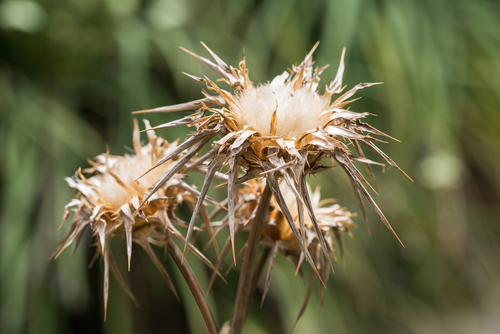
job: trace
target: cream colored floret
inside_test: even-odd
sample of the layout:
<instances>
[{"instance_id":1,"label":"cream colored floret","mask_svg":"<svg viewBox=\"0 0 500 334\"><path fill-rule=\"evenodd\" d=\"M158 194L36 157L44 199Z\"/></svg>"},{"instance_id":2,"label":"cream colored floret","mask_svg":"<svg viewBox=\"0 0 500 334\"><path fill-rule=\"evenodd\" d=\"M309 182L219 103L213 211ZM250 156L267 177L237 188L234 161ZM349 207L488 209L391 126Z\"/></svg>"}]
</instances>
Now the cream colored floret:
<instances>
[{"instance_id":1,"label":"cream colored floret","mask_svg":"<svg viewBox=\"0 0 500 334\"><path fill-rule=\"evenodd\" d=\"M168 164L162 165L148 173L137 181L135 179L152 166L150 154L138 154L140 155L119 157L117 161L113 161L113 164L108 164L111 171L127 186L131 189L137 191L137 195L141 196L151 187L155 185L159 176L163 175L169 169ZM94 176L88 179L89 182L95 185L97 190L104 201L115 209L120 208L123 204L128 202L133 195L121 186L110 174L103 171L103 173ZM108 158L112 161L115 158Z\"/></svg>"},{"instance_id":2,"label":"cream colored floret","mask_svg":"<svg viewBox=\"0 0 500 334\"><path fill-rule=\"evenodd\" d=\"M320 115L329 103L329 99L320 96L308 87L302 87L295 90L287 84L278 84L269 83L261 86L249 88L241 92L236 101L240 109L234 110L236 120L239 125L246 125L251 127L262 135L270 135L270 127L272 116L275 110L277 111L277 124L276 135L291 138L297 138L302 135L305 131L316 129L320 125Z\"/></svg>"}]
</instances>

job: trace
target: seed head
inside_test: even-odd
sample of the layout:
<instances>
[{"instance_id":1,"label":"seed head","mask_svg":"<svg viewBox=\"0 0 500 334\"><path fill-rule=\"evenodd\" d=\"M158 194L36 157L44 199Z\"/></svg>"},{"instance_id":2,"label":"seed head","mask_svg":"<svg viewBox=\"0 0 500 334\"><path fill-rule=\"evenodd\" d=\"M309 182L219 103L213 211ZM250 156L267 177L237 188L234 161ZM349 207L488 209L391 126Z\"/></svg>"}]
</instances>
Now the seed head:
<instances>
[{"instance_id":1,"label":"seed head","mask_svg":"<svg viewBox=\"0 0 500 334\"><path fill-rule=\"evenodd\" d=\"M187 185L182 179L182 175L178 174L160 187L149 197L149 193L158 181L158 177L169 172L182 155L176 155L138 181L133 180L157 161L168 155L178 147L176 142L170 143L156 136L153 130L148 130L149 143L144 146L140 143L138 123L134 120L134 155L112 156L107 153L97 156L95 162L91 162L92 167L83 171L78 171L74 178L65 178L69 185L79 191L75 197L66 207L63 224L70 215L69 209L73 208L74 216L70 226L53 255L56 257L73 242L77 245L86 229L90 228L95 236L97 246L95 258L100 255L104 261L104 292L105 314L108 297L109 268L136 305L137 301L125 282L111 253L111 239L116 236L125 237L127 246L128 266L129 271L132 252L132 242L139 244L147 253L161 273L178 299L177 293L169 276L151 247L151 243L163 247L171 236L186 242L183 237L172 224L188 225L175 215L174 210L184 201L196 203L199 192ZM208 259L190 244L189 247L210 267L215 269ZM133 215L133 211L138 211L138 215ZM145 126L150 129L148 121Z\"/></svg>"},{"instance_id":2,"label":"seed head","mask_svg":"<svg viewBox=\"0 0 500 334\"><path fill-rule=\"evenodd\" d=\"M327 199L321 200L320 190L319 186L313 192L307 187L313 211L319 229L320 237L313 221L308 216L304 216L300 209L295 196L284 181L279 185L287 205L297 227L305 242L304 248L308 250L313 259L317 275L312 270L309 285L314 284L315 277L319 277L322 282L320 297L320 308L323 303L324 292L330 273L328 262L328 257L324 255L324 250L320 238L324 239L327 247L326 251L336 257L334 252L333 239L337 241L343 263L344 261L344 249L341 231L346 231L350 236L350 227L354 224L352 219L355 215L339 205L334 199ZM296 272L303 278L301 266L304 259L304 255L299 244L286 220L281 207L276 201L272 201L273 210L270 215L270 219L262 231L262 242L272 249L261 304L262 305L267 294L276 255L278 251L296 265ZM308 288L302 309L296 321L295 326L307 305L312 288Z\"/></svg>"},{"instance_id":3,"label":"seed head","mask_svg":"<svg viewBox=\"0 0 500 334\"><path fill-rule=\"evenodd\" d=\"M197 131L178 148L191 148L186 156L195 154L216 135L223 137L212 143L212 151L200 159L206 162L206 177L197 207L201 205L213 177L220 166L227 166L229 171L227 178L228 192L229 229L233 246L236 222L235 215L235 200L238 184L251 179L264 176L305 258L313 264L312 257L305 245L304 234L299 231L281 190L280 181L284 181L294 195L302 213L305 208L315 230L326 258L330 260L327 245L315 216L305 179L306 174L314 174L329 168L322 163L325 158L333 158L349 177L365 222L366 213L362 198L366 200L384 224L396 235L389 223L362 183L373 189L358 169L354 166L353 161L361 162L375 182L375 178L370 165L375 164L384 165L366 158L361 146L367 147L404 174L394 161L375 145L376 139L372 135L390 137L360 120L371 114L354 112L345 107L356 99L350 99L357 91L378 83L361 83L342 94L345 88L342 84L345 49L342 54L336 77L320 94L319 86L320 76L326 67L313 68L312 55L318 44L308 53L302 62L265 84L254 86L250 80L244 56L237 69L228 65L203 44L216 63L183 49L221 76L221 80L232 88L231 92L221 88L208 78L188 75L195 80L206 84L212 95L205 91L202 99L177 105L148 110L140 112L168 112L193 109L197 109L195 114L155 127L159 129L182 125L195 126ZM190 239L199 212L195 209L191 220L186 239ZM158 184L166 183L172 175L166 175ZM174 169L182 168L180 161ZM245 174L241 176L237 175L241 169ZM352 145L353 153L347 146Z\"/></svg>"},{"instance_id":4,"label":"seed head","mask_svg":"<svg viewBox=\"0 0 500 334\"><path fill-rule=\"evenodd\" d=\"M303 280L303 271L301 265L304 259L304 254L284 216L281 207L276 200L272 200L269 214L265 221L261 236L260 243L268 247L269 251L269 262L261 304L263 303L268 291L272 273L277 255L286 256L296 267L296 271ZM312 206L320 231L328 247L327 251L335 257L333 239L336 239L342 260L344 263L344 250L342 232L346 232L350 235L350 227L354 224L352 220L356 215L337 204L335 199L321 199L320 189L318 186L313 192L307 187ZM325 286L329 277L329 270L328 259L323 255L321 243L319 239L312 220L299 211L296 198L286 183L282 181L279 186L297 228L305 241L305 247L313 257L316 269L323 284L321 285L320 306L322 305ZM243 230L248 228L254 217L256 206L260 199L262 190L265 186L265 181L255 179L245 183L240 190L236 213L236 236ZM229 238L223 247L219 261L215 266L219 268L229 249L230 243ZM214 223L218 228L216 233L227 225L227 218L220 223ZM307 305L310 292L309 288L304 302L303 309ZM213 273L209 286L211 287L216 275ZM316 274L311 277L310 285L314 283ZM232 264L227 270L226 274L233 268Z\"/></svg>"}]
</instances>

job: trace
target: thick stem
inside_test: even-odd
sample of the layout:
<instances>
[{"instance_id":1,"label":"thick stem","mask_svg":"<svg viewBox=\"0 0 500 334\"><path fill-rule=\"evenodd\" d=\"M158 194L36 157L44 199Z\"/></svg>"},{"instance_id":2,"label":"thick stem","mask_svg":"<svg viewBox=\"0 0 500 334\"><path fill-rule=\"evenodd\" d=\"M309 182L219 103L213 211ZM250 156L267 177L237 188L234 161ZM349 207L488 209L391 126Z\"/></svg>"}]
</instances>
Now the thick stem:
<instances>
[{"instance_id":1,"label":"thick stem","mask_svg":"<svg viewBox=\"0 0 500 334\"><path fill-rule=\"evenodd\" d=\"M190 289L193 295L201 313L205 322L207 329L209 334L218 334L218 329L209 306L201 289L192 271L186 261L182 262L182 254L173 241L169 240L167 243L167 248L173 259L180 270Z\"/></svg>"},{"instance_id":2,"label":"thick stem","mask_svg":"<svg viewBox=\"0 0 500 334\"><path fill-rule=\"evenodd\" d=\"M268 210L270 201L272 194L270 187L266 184L265 188L261 196L255 217L252 223L249 237L247 243L247 248L245 252L244 259L241 270L231 326L231 334L241 334L243 326L247 312L248 299L251 298L249 286L250 286L253 275L253 270L258 244L259 244L260 236Z\"/></svg>"}]
</instances>

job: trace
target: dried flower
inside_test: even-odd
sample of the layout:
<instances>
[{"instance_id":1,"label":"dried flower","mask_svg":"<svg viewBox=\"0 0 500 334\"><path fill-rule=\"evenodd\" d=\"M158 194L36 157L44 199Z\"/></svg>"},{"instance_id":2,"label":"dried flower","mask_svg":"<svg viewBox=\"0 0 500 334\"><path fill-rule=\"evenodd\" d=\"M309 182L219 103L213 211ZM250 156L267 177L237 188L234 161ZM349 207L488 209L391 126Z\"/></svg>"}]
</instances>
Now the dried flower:
<instances>
[{"instance_id":1,"label":"dried flower","mask_svg":"<svg viewBox=\"0 0 500 334\"><path fill-rule=\"evenodd\" d=\"M183 49L221 76L222 80L233 88L233 93L220 88L211 79L187 75L195 80L207 84L207 89L217 95L203 91L205 98L191 102L148 110L140 112L169 112L193 109L198 109L195 114L153 128L162 129L180 125L195 126L197 131L169 155L157 162L150 171L184 150L191 148L184 158L189 159L214 137L219 134L223 137L212 144L212 150L197 161L194 165L207 164L206 178L185 239L190 239L198 214L209 186L218 168L228 165L228 219L234 259L235 211L235 198L239 183L264 175L284 216L301 250L309 262L316 268L306 244L304 211L305 207L326 258L330 261L328 247L314 212L305 179L306 174L313 174L329 168L321 163L324 158L332 157L347 174L352 184L363 217L366 223L366 214L362 198L364 197L381 220L397 237L391 226L362 183L370 185L352 162L360 161L375 181L370 165L379 163L367 159L362 151L361 144L373 151L389 164L405 174L394 162L373 143L377 140L371 134L392 138L360 120L371 114L351 112L346 106L355 100L348 100L359 90L376 83L361 83L343 94L344 49L337 74L333 82L326 86L322 96L318 91L319 78L325 67L313 69L312 55L318 44L307 54L303 62L265 84L254 86L249 78L244 55L238 69L228 65L202 43L217 63ZM283 178L297 200L298 207L298 227L295 222L279 185ZM167 173L148 196L152 195L172 177L173 173ZM185 162L181 159L171 171L179 170ZM351 154L347 144L352 145L357 155ZM238 178L239 168L246 173ZM340 96L331 102L334 95ZM211 158L209 163L204 162Z\"/></svg>"},{"instance_id":2,"label":"dried flower","mask_svg":"<svg viewBox=\"0 0 500 334\"><path fill-rule=\"evenodd\" d=\"M274 265L277 254L281 254L295 264L297 273L303 278L303 273L301 267L304 258L304 254L286 220L281 208L275 200L271 200L270 213L267 217L261 234L260 243L269 248L269 263L261 303L261 307L267 294ZM307 187L311 201L312 207L323 237L328 247L328 251L336 258L334 251L333 239L336 239L342 260L344 263L344 248L342 236L342 232L346 232L351 236L350 227L354 224L352 220L356 215L337 204L335 199L321 199L320 189L319 185L313 192ZM240 191L236 213L236 235L251 224L255 214L255 210L265 184L262 180L254 179L244 184ZM329 275L328 259L322 254L320 242L314 228L312 220L306 216L304 220L306 247L312 256L321 281L320 307L322 306L325 288ZM281 180L280 189L297 228L301 231L301 228L298 224L298 209L295 196L285 182ZM223 247L219 261L215 266L218 270L229 249L230 241L229 238ZM312 290L309 288L297 321L305 310ZM216 234L227 225L227 215L221 223L212 223L217 227ZM310 287L314 284L317 275L313 274L309 282ZM209 287L211 287L216 277L215 272L211 278ZM238 254L237 261L242 254L246 244ZM227 270L226 275L235 266L231 264Z\"/></svg>"},{"instance_id":3,"label":"dried flower","mask_svg":"<svg viewBox=\"0 0 500 334\"><path fill-rule=\"evenodd\" d=\"M137 301L126 284L111 253L111 238L115 236L124 236L126 240L129 271L132 251L132 242L139 244L147 253L161 273L177 298L177 293L169 276L151 247L150 243L164 247L171 236L186 242L181 233L172 224L188 225L175 215L174 209L184 201L196 203L199 192L185 183L179 173L161 186L152 196L145 196L157 182L159 177L170 171L176 162L182 159L182 155L177 155L139 181L133 179L143 171L149 168L157 161L177 149L177 142L170 143L156 136L153 130L148 131L149 144L141 146L137 121L134 121L134 145L135 155L115 156L104 154L97 156L96 162L91 162L93 167L83 172L94 176L87 177L79 170L75 178L65 178L69 185L77 190L78 194L66 207L63 223L67 220L70 214L70 207L75 212L73 220L68 230L60 242L54 254L55 258L74 241L77 246L86 228L91 228L96 238L97 247L95 259L100 255L104 261L104 293L105 315L108 296L109 268L123 288L137 305ZM215 271L215 268L205 256L189 243L190 249ZM142 204L139 215L135 216L131 213L139 208L141 202ZM148 121L145 127L150 128Z\"/></svg>"},{"instance_id":4,"label":"dried flower","mask_svg":"<svg viewBox=\"0 0 500 334\"><path fill-rule=\"evenodd\" d=\"M342 259L344 255L343 243L340 232L345 230L350 235L349 227L353 225L352 217L357 216L342 207L333 199L329 199L321 200L320 187L318 186L313 193L308 187L309 196L310 196L314 214L323 236L327 242L329 252L333 254L332 234L337 237L338 243ZM279 205L276 201L272 201L273 210L270 214L270 219L262 232L262 243L272 247L276 247L296 265L298 270L303 259L303 255L290 227L287 223L284 215ZM298 224L298 218L299 214L294 195L283 181L279 186L284 196L285 202L288 207L298 229L302 229ZM314 229L314 225L311 219L307 215L304 219L306 249L310 249L320 247L319 241Z\"/></svg>"},{"instance_id":5,"label":"dried flower","mask_svg":"<svg viewBox=\"0 0 500 334\"><path fill-rule=\"evenodd\" d=\"M299 272L302 278L301 265L305 255L301 250L287 223L279 205L273 200L273 210L270 215L271 218L262 232L262 242L272 248L261 302L261 306L267 294L276 255L278 250L298 267L295 273ZM320 186L313 192L307 187L315 216L323 237L329 247L328 251L335 257L332 233L337 241L343 263L344 260L344 247L341 232L345 231L350 235L350 228L353 224L352 217L356 216L335 202L334 198L321 200ZM306 215L304 219L305 233L305 247L313 257L318 274L311 273L309 284L304 301L294 326L295 327L307 306L316 277L319 277L322 283L320 287L320 309L323 304L324 294L330 271L327 264L328 258L322 254L320 241L315 231L313 222ZM297 223L299 214L298 206L294 205L295 197L291 190L282 181L280 188L284 196L285 202L293 218Z\"/></svg>"}]
</instances>

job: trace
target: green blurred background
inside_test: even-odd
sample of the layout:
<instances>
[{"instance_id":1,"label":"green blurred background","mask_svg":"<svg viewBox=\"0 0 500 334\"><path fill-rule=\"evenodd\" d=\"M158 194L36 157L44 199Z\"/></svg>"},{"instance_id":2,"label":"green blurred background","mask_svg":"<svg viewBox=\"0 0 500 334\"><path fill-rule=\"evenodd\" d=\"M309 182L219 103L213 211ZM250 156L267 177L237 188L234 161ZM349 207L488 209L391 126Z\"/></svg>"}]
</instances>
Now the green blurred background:
<instances>
[{"instance_id":1,"label":"green blurred background","mask_svg":"<svg viewBox=\"0 0 500 334\"><path fill-rule=\"evenodd\" d=\"M102 289L102 264L87 268L93 253L88 234L73 256L68 249L56 261L47 261L65 229L57 231L65 205L74 194L63 180L90 158L106 150L106 142L112 154L124 154L131 145L132 111L198 99L203 85L184 76L180 71L217 78L197 61L178 49L178 45L207 56L199 41L203 41L230 65L237 66L244 47L252 81L265 82L300 60L318 39L322 42L315 54L316 65L332 64L323 75L323 83L333 80L343 46L347 47L345 82L350 87L360 82L381 81L385 84L361 91L362 99L352 105L355 111L377 113L367 122L402 141L380 145L416 182L412 183L394 169L376 170L382 190L376 200L407 247L403 248L370 211L371 237L359 216L353 239L346 238L346 267L334 263L336 273L330 280L322 313L318 314L319 286L315 288L308 308L295 333L497 333L500 326L500 172L500 116L500 6L496 0L340 1L246 0L242 1L162 0L9 0L0 2L0 243L0 333L204 333L204 325L194 302L171 260L164 261L182 296L179 305L152 264L138 248L134 248L132 272L126 276L141 305L137 310L112 278L107 323L103 322ZM262 310L255 303L244 331L248 333L289 333L306 292L288 260L280 258L273 274L270 292ZM358 211L348 180L337 167L309 180L322 186L322 195L335 198L353 211ZM237 282L237 270L228 276L229 287L219 281L209 298L219 325L230 318ZM185 139L190 129L183 128L158 133L168 140ZM209 272L193 258L190 262L205 289ZM125 273L124 244L114 241L114 252ZM148 116L153 125L182 116L178 114Z\"/></svg>"}]
</instances>

